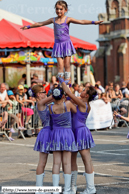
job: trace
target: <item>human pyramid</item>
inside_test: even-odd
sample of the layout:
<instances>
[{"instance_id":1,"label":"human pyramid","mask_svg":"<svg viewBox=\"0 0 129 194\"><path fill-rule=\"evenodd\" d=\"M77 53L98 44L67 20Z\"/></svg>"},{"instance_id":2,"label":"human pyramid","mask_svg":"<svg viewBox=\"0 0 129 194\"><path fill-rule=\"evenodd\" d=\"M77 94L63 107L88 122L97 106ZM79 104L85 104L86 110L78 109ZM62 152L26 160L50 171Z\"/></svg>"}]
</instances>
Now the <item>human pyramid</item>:
<instances>
[{"instance_id":1,"label":"human pyramid","mask_svg":"<svg viewBox=\"0 0 129 194\"><path fill-rule=\"evenodd\" d=\"M85 25L92 24L99 25L104 21L99 21L79 20L69 17L64 16L68 10L68 4L64 1L56 1L55 8L57 17L48 19L47 21L41 22L36 23L31 25L25 26L20 29L25 30L43 26L54 23L54 31L55 41L53 49L52 56L53 57L57 58L58 73L58 77L61 85L54 89L51 96L47 98L43 92L42 86L37 85L32 88L33 95L35 96L37 103L37 110L41 120L43 124L43 129L39 133L35 145L33 149L40 152L39 157L39 161L38 166L36 172L36 186L43 186L44 172L45 167L47 162L48 154L53 152L53 166L52 170L53 186L58 186L60 178L60 167L62 163L64 175L64 194L73 194L77 192L77 188L76 184L77 178L77 165L76 161L77 157L77 153L80 152L85 168L84 174L86 179L87 186L83 194L93 194L97 192L94 185L94 172L90 152L90 148L95 146L90 130L86 126L86 121L90 108L89 102L93 100L96 95L96 91L93 87L89 87L81 93L81 99L74 96L70 91L66 84L68 84L71 76L70 67L71 56L76 53L75 49L70 39L69 31L69 27L70 23ZM64 91L67 95L73 101L65 100L65 99ZM65 73L63 72L65 67ZM52 101L55 104L51 104ZM49 106L46 104L50 104Z\"/></svg>"},{"instance_id":2,"label":"human pyramid","mask_svg":"<svg viewBox=\"0 0 129 194\"><path fill-rule=\"evenodd\" d=\"M86 194L97 193L94 184L94 172L90 154L90 148L94 147L95 144L90 131L86 126L86 121L90 108L89 102L95 98L96 94L95 89L91 86L89 87L81 93L81 100L73 95L65 83L64 78L58 77L61 85L54 89L51 96L47 98L43 92L43 87L39 85L33 86L32 91L36 99L37 103L37 110L44 127L39 133L33 150L40 152L38 166L36 172L36 186L43 186L44 171L47 161L48 154L52 152L53 154L53 166L52 170L53 186L59 186L60 174L60 167L62 163L64 175L64 194L76 193L77 189L76 183L77 179L77 165L76 161L78 152L80 153L85 167L85 172L84 174L86 179L87 185L86 190L82 193ZM65 100L64 92L73 100L73 104L70 100ZM52 100L54 103L51 104Z\"/></svg>"}]
</instances>

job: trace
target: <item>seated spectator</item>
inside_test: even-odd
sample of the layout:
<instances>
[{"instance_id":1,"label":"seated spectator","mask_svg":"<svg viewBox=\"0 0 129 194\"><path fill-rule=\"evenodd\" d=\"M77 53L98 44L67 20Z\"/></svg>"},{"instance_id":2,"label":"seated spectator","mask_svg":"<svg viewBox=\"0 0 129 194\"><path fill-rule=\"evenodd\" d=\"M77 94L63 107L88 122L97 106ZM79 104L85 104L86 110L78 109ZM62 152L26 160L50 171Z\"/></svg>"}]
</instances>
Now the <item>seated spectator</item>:
<instances>
[{"instance_id":1,"label":"seated spectator","mask_svg":"<svg viewBox=\"0 0 129 194\"><path fill-rule=\"evenodd\" d=\"M123 95L120 89L120 88L119 84L116 84L115 87L115 94L116 98L119 98L121 100L123 97Z\"/></svg>"},{"instance_id":2,"label":"seated spectator","mask_svg":"<svg viewBox=\"0 0 129 194\"><path fill-rule=\"evenodd\" d=\"M96 84L95 83L95 87L94 87L97 92L97 94L101 94L103 92L98 88L100 87Z\"/></svg>"},{"instance_id":3,"label":"seated spectator","mask_svg":"<svg viewBox=\"0 0 129 194\"><path fill-rule=\"evenodd\" d=\"M8 101L9 99L7 93L6 87L4 83L3 83L1 84L0 85L0 97L1 101L3 101L6 103L2 103L2 108L5 108L7 104L8 103L4 101Z\"/></svg>"},{"instance_id":4,"label":"seated spectator","mask_svg":"<svg viewBox=\"0 0 129 194\"><path fill-rule=\"evenodd\" d=\"M110 80L109 85L109 87L113 89L114 87L113 81L112 83Z\"/></svg>"},{"instance_id":5,"label":"seated spectator","mask_svg":"<svg viewBox=\"0 0 129 194\"><path fill-rule=\"evenodd\" d=\"M5 112L5 106L3 109L2 105L6 103L7 104L8 103L11 107L12 104L8 101L10 100L5 100L3 101L0 96L0 116L2 116L2 122L1 123L2 127L0 128L4 129L5 127L6 122L7 124L8 118L8 114L6 110ZM4 123L4 124L3 125L3 123Z\"/></svg>"},{"instance_id":6,"label":"seated spectator","mask_svg":"<svg viewBox=\"0 0 129 194\"><path fill-rule=\"evenodd\" d=\"M129 82L128 82L126 87L128 90L129 92Z\"/></svg>"},{"instance_id":7,"label":"seated spectator","mask_svg":"<svg viewBox=\"0 0 129 194\"><path fill-rule=\"evenodd\" d=\"M29 121L31 117L34 113L32 109L24 107L24 103L29 101L25 100L24 87L21 85L18 86L18 91L16 95L16 99L19 104L19 119L21 116L22 123L23 125L23 119L24 115L26 115L26 119L25 126L28 130L29 128L30 130ZM22 116L21 114L22 111Z\"/></svg>"},{"instance_id":8,"label":"seated spectator","mask_svg":"<svg viewBox=\"0 0 129 194\"><path fill-rule=\"evenodd\" d=\"M101 95L101 99L106 103L110 102L109 101L107 97L107 95L108 94L104 93L99 94Z\"/></svg>"},{"instance_id":9,"label":"seated spectator","mask_svg":"<svg viewBox=\"0 0 129 194\"><path fill-rule=\"evenodd\" d=\"M86 82L84 85L85 89L86 88L90 86L91 86L90 82Z\"/></svg>"},{"instance_id":10,"label":"seated spectator","mask_svg":"<svg viewBox=\"0 0 129 194\"><path fill-rule=\"evenodd\" d=\"M58 84L56 76L52 76L50 85L50 89L52 89L54 84L55 84L59 85Z\"/></svg>"},{"instance_id":11,"label":"seated spectator","mask_svg":"<svg viewBox=\"0 0 129 194\"><path fill-rule=\"evenodd\" d=\"M97 81L96 83L99 87L99 88L102 92L103 94L105 91L105 90L102 86L100 81Z\"/></svg>"},{"instance_id":12,"label":"seated spectator","mask_svg":"<svg viewBox=\"0 0 129 194\"><path fill-rule=\"evenodd\" d=\"M126 86L126 84L123 80L122 84L122 88L120 89L123 95L123 98L128 98L129 96L129 91Z\"/></svg>"},{"instance_id":13,"label":"seated spectator","mask_svg":"<svg viewBox=\"0 0 129 194\"><path fill-rule=\"evenodd\" d=\"M43 85L46 92L47 94L50 89L50 83L46 82L43 84Z\"/></svg>"},{"instance_id":14,"label":"seated spectator","mask_svg":"<svg viewBox=\"0 0 129 194\"><path fill-rule=\"evenodd\" d=\"M32 77L31 82L36 82L38 84L44 84L44 81L39 79L38 76L38 74L34 73L33 75L33 79Z\"/></svg>"},{"instance_id":15,"label":"seated spectator","mask_svg":"<svg viewBox=\"0 0 129 194\"><path fill-rule=\"evenodd\" d=\"M31 107L31 109L33 109L35 105L34 101L36 100L30 99L30 96L28 92L29 87L25 84L24 85L24 91L26 104L27 107Z\"/></svg>"},{"instance_id":16,"label":"seated spectator","mask_svg":"<svg viewBox=\"0 0 129 194\"><path fill-rule=\"evenodd\" d=\"M114 100L112 99L116 99L116 96L114 91L112 87L109 87L107 93L107 99L111 102Z\"/></svg>"},{"instance_id":17,"label":"seated spectator","mask_svg":"<svg viewBox=\"0 0 129 194\"><path fill-rule=\"evenodd\" d=\"M7 130L9 133L9 138L12 142L14 139L12 137L12 133L16 132L13 130L15 129L9 128L5 128L5 124L7 123L8 119L8 113L9 112L5 111L5 106L4 108L0 107L0 114L2 117L2 122L0 124L2 129ZM12 106L11 102L8 100L4 100L4 101L0 99L0 105L3 104L7 104L5 105L10 104L8 105Z\"/></svg>"},{"instance_id":18,"label":"seated spectator","mask_svg":"<svg viewBox=\"0 0 129 194\"><path fill-rule=\"evenodd\" d=\"M106 94L108 91L109 87L110 86L106 85L105 90Z\"/></svg>"},{"instance_id":19,"label":"seated spectator","mask_svg":"<svg viewBox=\"0 0 129 194\"><path fill-rule=\"evenodd\" d=\"M18 113L18 109L17 108L18 102L17 102L15 97L12 91L10 90L7 92L9 97L9 102L13 105L11 106L7 106L7 110L8 114L11 119L11 124L10 122L11 127L11 131L14 132L15 132L14 128L13 128L15 123L17 123L17 126L19 130L22 130L23 129L21 124L21 120L19 123L19 119L17 115Z\"/></svg>"},{"instance_id":20,"label":"seated spectator","mask_svg":"<svg viewBox=\"0 0 129 194\"><path fill-rule=\"evenodd\" d=\"M78 90L79 88L77 83L74 83L72 86L74 90L74 93L76 97L80 97Z\"/></svg>"},{"instance_id":21,"label":"seated spectator","mask_svg":"<svg viewBox=\"0 0 129 194\"><path fill-rule=\"evenodd\" d=\"M26 74L23 74L21 79L18 81L18 85L22 85L26 84Z\"/></svg>"},{"instance_id":22,"label":"seated spectator","mask_svg":"<svg viewBox=\"0 0 129 194\"><path fill-rule=\"evenodd\" d=\"M78 91L79 93L79 98L80 96L80 95L84 88L83 85L79 85Z\"/></svg>"}]
</instances>

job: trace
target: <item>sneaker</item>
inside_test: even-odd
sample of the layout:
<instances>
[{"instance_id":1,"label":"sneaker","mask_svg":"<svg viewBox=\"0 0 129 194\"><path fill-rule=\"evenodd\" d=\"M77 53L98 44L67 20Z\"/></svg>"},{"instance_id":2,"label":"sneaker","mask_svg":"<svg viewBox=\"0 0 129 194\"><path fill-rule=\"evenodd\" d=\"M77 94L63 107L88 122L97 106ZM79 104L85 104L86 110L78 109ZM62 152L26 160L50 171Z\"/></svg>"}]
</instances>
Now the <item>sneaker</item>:
<instances>
[{"instance_id":1,"label":"sneaker","mask_svg":"<svg viewBox=\"0 0 129 194\"><path fill-rule=\"evenodd\" d=\"M22 130L22 127L19 126L18 129L21 130Z\"/></svg>"},{"instance_id":2,"label":"sneaker","mask_svg":"<svg viewBox=\"0 0 129 194\"><path fill-rule=\"evenodd\" d=\"M16 133L15 132L14 128L10 128L10 132L12 133Z\"/></svg>"},{"instance_id":3,"label":"sneaker","mask_svg":"<svg viewBox=\"0 0 129 194\"><path fill-rule=\"evenodd\" d=\"M27 129L32 129L30 125L27 123L25 123L26 130Z\"/></svg>"},{"instance_id":4,"label":"sneaker","mask_svg":"<svg viewBox=\"0 0 129 194\"><path fill-rule=\"evenodd\" d=\"M11 137L8 138L12 141L13 141L15 140Z\"/></svg>"}]
</instances>

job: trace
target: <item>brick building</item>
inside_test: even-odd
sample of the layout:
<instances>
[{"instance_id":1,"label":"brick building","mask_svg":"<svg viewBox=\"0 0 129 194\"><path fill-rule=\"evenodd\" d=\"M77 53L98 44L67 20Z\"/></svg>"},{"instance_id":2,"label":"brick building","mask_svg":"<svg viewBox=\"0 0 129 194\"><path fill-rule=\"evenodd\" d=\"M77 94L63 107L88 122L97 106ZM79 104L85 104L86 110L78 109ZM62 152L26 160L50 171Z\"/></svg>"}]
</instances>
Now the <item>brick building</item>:
<instances>
[{"instance_id":1,"label":"brick building","mask_svg":"<svg viewBox=\"0 0 129 194\"><path fill-rule=\"evenodd\" d=\"M107 13L103 14L104 13L100 13L98 17L100 21L101 20L105 21L104 22L103 24L99 26L99 36L98 40L99 44L99 47L95 55L94 61L93 62L93 66L95 70L95 76L96 80L100 80L104 86L105 85L110 81L112 81L115 83L120 83L123 81L128 82L129 80L129 0L106 0L106 7Z\"/></svg>"}]
</instances>

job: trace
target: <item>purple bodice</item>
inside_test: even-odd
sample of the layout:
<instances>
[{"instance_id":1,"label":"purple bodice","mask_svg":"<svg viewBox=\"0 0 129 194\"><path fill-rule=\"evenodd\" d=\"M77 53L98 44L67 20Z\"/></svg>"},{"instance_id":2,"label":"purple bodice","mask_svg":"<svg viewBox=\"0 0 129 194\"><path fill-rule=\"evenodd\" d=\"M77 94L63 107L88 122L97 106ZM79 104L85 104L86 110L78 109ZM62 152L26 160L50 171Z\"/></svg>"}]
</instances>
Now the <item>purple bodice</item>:
<instances>
[{"instance_id":1,"label":"purple bodice","mask_svg":"<svg viewBox=\"0 0 129 194\"><path fill-rule=\"evenodd\" d=\"M49 108L46 104L46 107L43 111L39 111L37 107L38 106L36 106L38 114L42 122L44 128L45 127L50 126L50 115Z\"/></svg>"},{"instance_id":2,"label":"purple bodice","mask_svg":"<svg viewBox=\"0 0 129 194\"><path fill-rule=\"evenodd\" d=\"M51 110L52 112L51 117L52 119L53 129L60 128L71 128L71 112L67 112L67 111L66 104L64 103L65 110L66 112L65 112L61 114L54 114L53 112L53 108L52 110L53 106L52 104L51 106Z\"/></svg>"},{"instance_id":3,"label":"purple bodice","mask_svg":"<svg viewBox=\"0 0 129 194\"><path fill-rule=\"evenodd\" d=\"M54 29L55 43L63 42L66 41L70 40L69 30L69 26L66 22L67 20L67 16L64 23L60 24L59 24L55 22L55 17L54 20Z\"/></svg>"},{"instance_id":4,"label":"purple bodice","mask_svg":"<svg viewBox=\"0 0 129 194\"><path fill-rule=\"evenodd\" d=\"M86 127L86 120L88 116L88 111L87 113L88 107L86 103L86 112L80 112L79 108L78 107L77 105L77 112L73 114L72 122L72 126L74 130L75 129L82 127Z\"/></svg>"}]
</instances>

